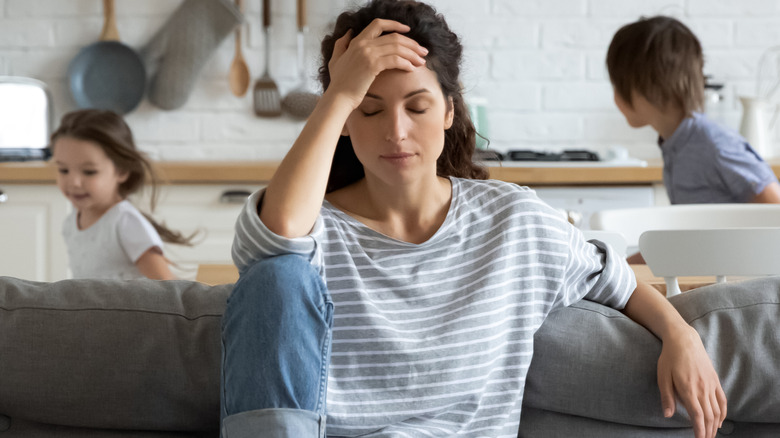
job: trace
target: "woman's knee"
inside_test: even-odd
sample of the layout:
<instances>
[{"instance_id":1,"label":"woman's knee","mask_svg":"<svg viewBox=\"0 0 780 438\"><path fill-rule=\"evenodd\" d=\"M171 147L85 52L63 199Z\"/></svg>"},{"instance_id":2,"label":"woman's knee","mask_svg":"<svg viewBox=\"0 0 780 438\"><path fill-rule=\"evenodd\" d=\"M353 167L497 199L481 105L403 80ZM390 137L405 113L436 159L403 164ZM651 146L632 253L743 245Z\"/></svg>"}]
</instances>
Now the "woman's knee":
<instances>
[{"instance_id":1,"label":"woman's knee","mask_svg":"<svg viewBox=\"0 0 780 438\"><path fill-rule=\"evenodd\" d=\"M307 301L320 305L329 300L324 283L319 274L309 261L299 255L283 255L259 261L249 267L242 273L231 294L228 305L232 303L240 302L240 306L260 307L272 311L276 308L285 306L286 302L293 300L296 302Z\"/></svg>"}]
</instances>

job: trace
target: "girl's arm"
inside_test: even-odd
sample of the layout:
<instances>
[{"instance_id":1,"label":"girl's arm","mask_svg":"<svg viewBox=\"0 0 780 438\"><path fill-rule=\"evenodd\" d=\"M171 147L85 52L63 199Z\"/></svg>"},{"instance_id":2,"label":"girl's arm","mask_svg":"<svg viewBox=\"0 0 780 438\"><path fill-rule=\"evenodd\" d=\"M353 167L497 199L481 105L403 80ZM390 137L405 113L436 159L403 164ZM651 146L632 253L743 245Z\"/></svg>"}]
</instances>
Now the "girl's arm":
<instances>
[{"instance_id":1,"label":"girl's arm","mask_svg":"<svg viewBox=\"0 0 780 438\"><path fill-rule=\"evenodd\" d=\"M158 280L172 280L176 278L170 270L169 265L167 260L156 247L153 247L148 250L142 255L138 259L135 264L141 273L148 278Z\"/></svg>"},{"instance_id":2,"label":"girl's arm","mask_svg":"<svg viewBox=\"0 0 780 438\"><path fill-rule=\"evenodd\" d=\"M632 319L647 328L662 340L663 345L658 364L658 380L664 416L671 417L675 410L675 393L690 415L696 438L714 438L719 428L726 416L727 402L718 377L697 332L689 326L667 299L651 286L638 281L637 287L624 308L624 313Z\"/></svg>"},{"instance_id":3,"label":"girl's arm","mask_svg":"<svg viewBox=\"0 0 780 438\"><path fill-rule=\"evenodd\" d=\"M260 218L269 230L279 235L291 238L303 236L310 232L320 211L336 146L348 116L359 106L376 76L384 70L395 69L410 71L425 64L423 57L428 52L413 40L400 34L409 31L409 27L394 21L376 19L353 39L350 31L337 41L328 66L331 78L330 84L312 113L298 138L279 166L265 191L260 212Z\"/></svg>"}]
</instances>

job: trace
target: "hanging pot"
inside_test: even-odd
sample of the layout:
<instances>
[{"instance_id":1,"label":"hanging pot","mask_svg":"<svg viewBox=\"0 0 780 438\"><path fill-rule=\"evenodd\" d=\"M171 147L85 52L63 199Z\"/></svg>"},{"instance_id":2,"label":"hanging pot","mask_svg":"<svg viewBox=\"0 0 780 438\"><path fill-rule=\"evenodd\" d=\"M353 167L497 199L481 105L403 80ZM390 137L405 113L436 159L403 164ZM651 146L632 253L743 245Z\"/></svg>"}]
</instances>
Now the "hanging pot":
<instances>
[{"instance_id":1,"label":"hanging pot","mask_svg":"<svg viewBox=\"0 0 780 438\"><path fill-rule=\"evenodd\" d=\"M125 114L135 109L142 99L145 91L146 81L146 73L143 62L135 50L120 42L114 12L114 0L104 0L104 26L99 41L82 49L69 65L68 74L72 94L79 108L95 108L112 110L120 114Z\"/></svg>"}]
</instances>

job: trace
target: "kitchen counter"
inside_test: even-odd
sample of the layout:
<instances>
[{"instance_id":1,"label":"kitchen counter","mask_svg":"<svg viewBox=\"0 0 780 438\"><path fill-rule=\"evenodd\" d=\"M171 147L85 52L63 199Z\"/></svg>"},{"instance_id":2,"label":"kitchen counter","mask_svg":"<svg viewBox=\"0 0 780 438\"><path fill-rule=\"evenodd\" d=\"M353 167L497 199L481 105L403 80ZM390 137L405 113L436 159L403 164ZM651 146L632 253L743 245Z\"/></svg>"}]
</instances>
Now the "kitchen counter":
<instances>
[{"instance_id":1,"label":"kitchen counter","mask_svg":"<svg viewBox=\"0 0 780 438\"><path fill-rule=\"evenodd\" d=\"M661 166L652 164L646 167L507 167L494 166L489 167L491 178L527 185L644 185L662 182ZM275 172L278 162L253 161L255 162L156 162L155 166L164 182L178 184L216 184L225 183L248 184L268 182ZM51 164L43 162L0 162L0 183L50 184L55 182L55 170Z\"/></svg>"},{"instance_id":2,"label":"kitchen counter","mask_svg":"<svg viewBox=\"0 0 780 438\"><path fill-rule=\"evenodd\" d=\"M194 162L155 162L154 165L160 179L167 183L184 184L251 183L267 182L272 176L279 162ZM50 184L56 182L56 172L53 164L46 162L5 162L0 164L0 183Z\"/></svg>"},{"instance_id":3,"label":"kitchen counter","mask_svg":"<svg viewBox=\"0 0 780 438\"><path fill-rule=\"evenodd\" d=\"M535 167L493 166L489 167L491 178L526 185L540 186L573 185L649 185L662 183L662 167L660 161L650 163L645 167L623 167L619 166L599 167L575 166ZM165 182L175 184L251 184L267 182L275 172L278 162L264 161L240 162L178 162L167 161L154 163L161 177ZM50 184L55 182L55 171L52 165L46 162L2 162L0 166L0 183ZM772 159L770 163L775 173L780 175L780 159Z\"/></svg>"}]
</instances>

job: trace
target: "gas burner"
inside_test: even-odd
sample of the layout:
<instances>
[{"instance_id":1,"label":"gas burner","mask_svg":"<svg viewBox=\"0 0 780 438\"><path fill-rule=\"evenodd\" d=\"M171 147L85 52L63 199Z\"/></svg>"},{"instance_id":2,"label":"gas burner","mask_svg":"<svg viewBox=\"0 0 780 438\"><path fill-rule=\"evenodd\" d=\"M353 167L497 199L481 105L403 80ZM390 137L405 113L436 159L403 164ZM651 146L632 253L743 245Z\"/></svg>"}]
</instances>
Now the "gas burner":
<instances>
[{"instance_id":1,"label":"gas burner","mask_svg":"<svg viewBox=\"0 0 780 438\"><path fill-rule=\"evenodd\" d=\"M490 149L476 149L472 157L473 161L479 162L482 161L501 161L505 160L504 154Z\"/></svg>"},{"instance_id":2,"label":"gas burner","mask_svg":"<svg viewBox=\"0 0 780 438\"><path fill-rule=\"evenodd\" d=\"M559 153L547 152L542 152L530 150L510 150L505 155L505 159L509 161L600 161L598 154L592 151L584 150L565 150Z\"/></svg>"}]
</instances>

